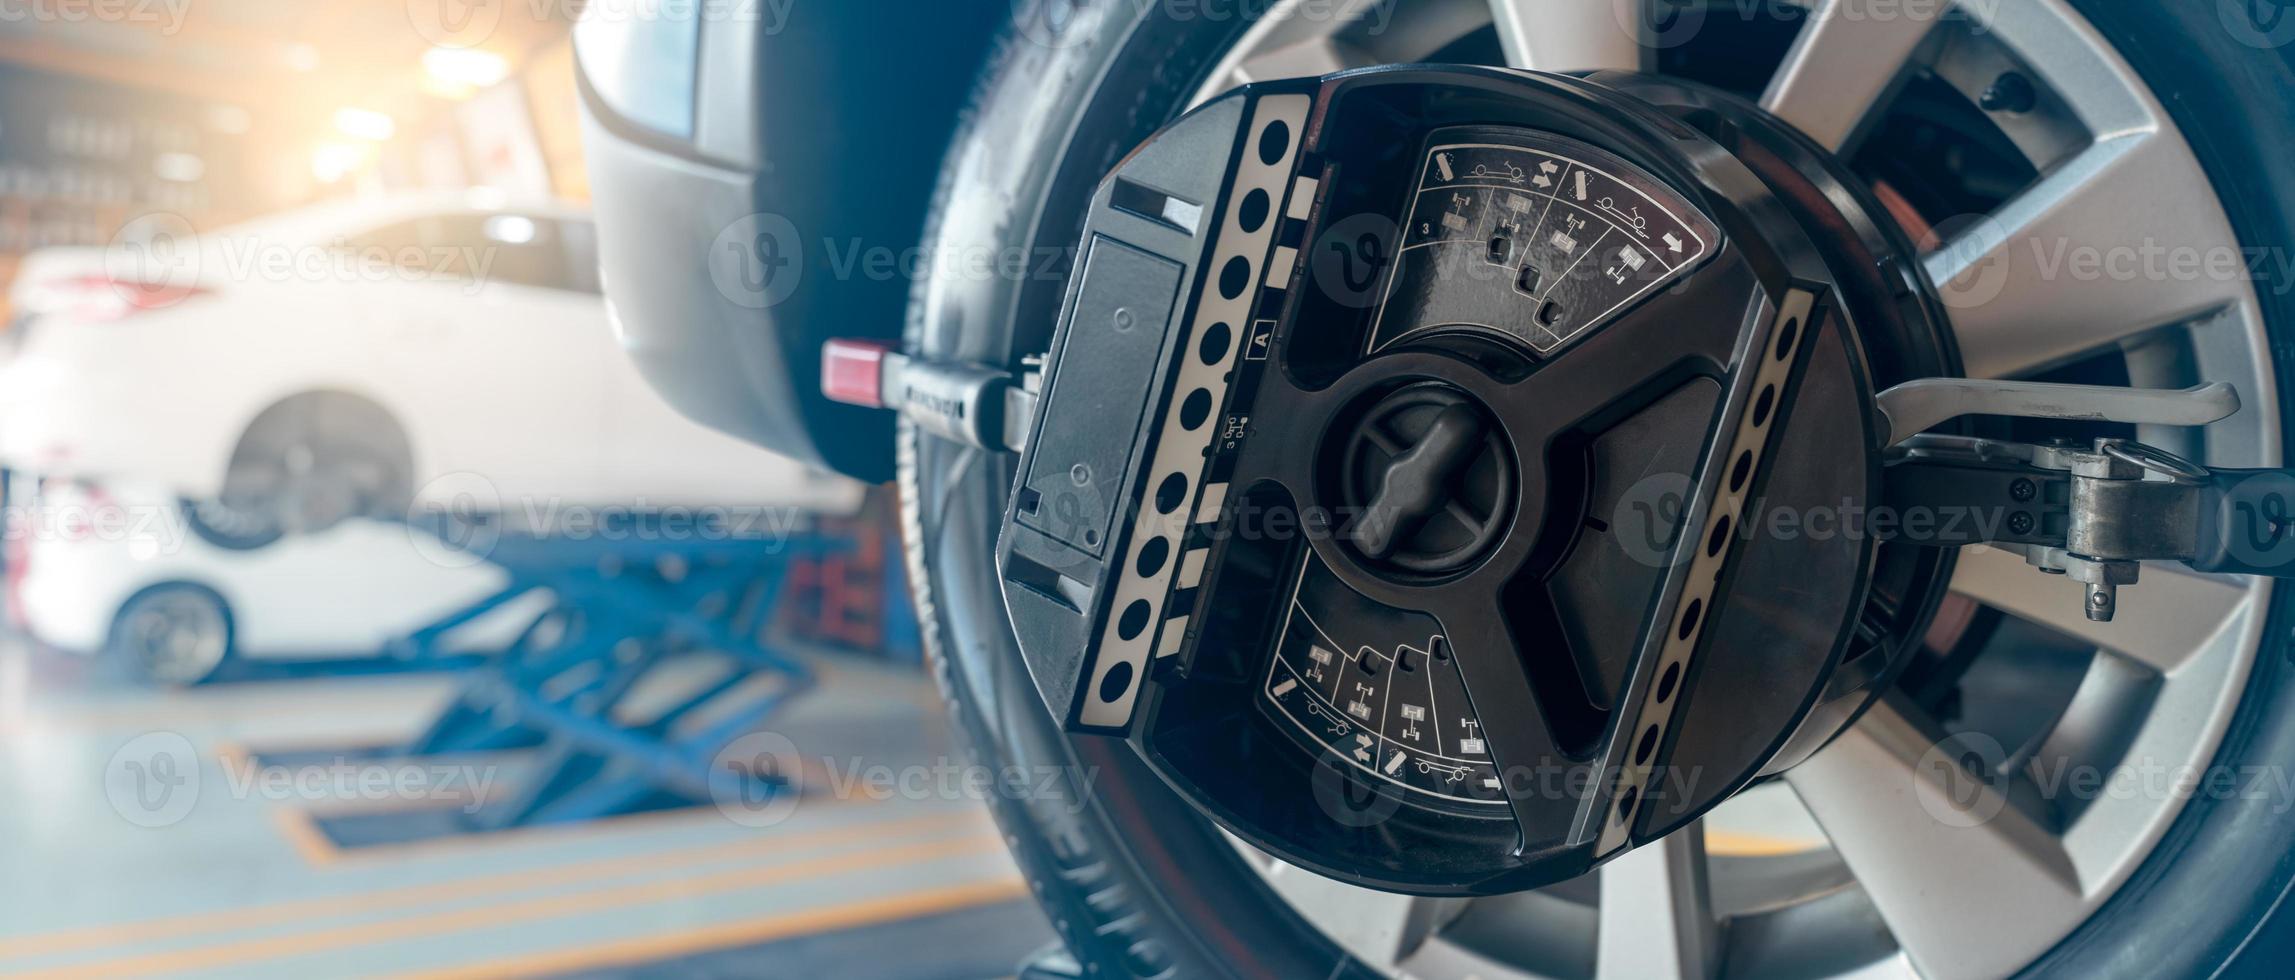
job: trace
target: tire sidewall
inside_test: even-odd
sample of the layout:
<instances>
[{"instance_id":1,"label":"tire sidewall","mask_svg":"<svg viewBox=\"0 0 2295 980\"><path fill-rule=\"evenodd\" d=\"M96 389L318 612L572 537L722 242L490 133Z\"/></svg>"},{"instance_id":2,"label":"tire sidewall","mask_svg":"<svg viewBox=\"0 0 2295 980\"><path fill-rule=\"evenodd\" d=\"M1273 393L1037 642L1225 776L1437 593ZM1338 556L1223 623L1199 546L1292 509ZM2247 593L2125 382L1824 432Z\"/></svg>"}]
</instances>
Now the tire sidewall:
<instances>
[{"instance_id":1,"label":"tire sidewall","mask_svg":"<svg viewBox=\"0 0 2295 980\"><path fill-rule=\"evenodd\" d=\"M2028 975L2115 977L2196 976L2218 973L2236 957L2252 965L2268 962L2295 941L2283 904L2295 871L2295 800L2234 794L2229 799L2192 798L2142 865L2099 911L2026 971ZM2257 48L2240 41L2220 19L2238 0L2159 4L2071 0L2152 90L2177 125L2214 185L2242 246L2284 256L2295 237L2295 172L2285 165L2295 154L2295 120L2285 108L2295 83L2285 48ZM2295 762L2295 676L2287 665L2295 619L2295 588L2275 588L2261 642L2240 702L2216 752L2215 766L2235 772L2284 771ZM2287 381L2295 376L2295 298L2288 282L2259 279L2255 285L2280 387L2281 432L2295 432Z\"/></svg>"},{"instance_id":2,"label":"tire sidewall","mask_svg":"<svg viewBox=\"0 0 2295 980\"><path fill-rule=\"evenodd\" d=\"M1233 922L1175 911L1204 888L1260 889L1254 899L1281 906L1234 856L1205 850L1224 843L1120 743L1060 735L1037 699L1004 616L992 556L1011 463L903 430L900 446L905 515L925 640L977 762L1091 769L1096 779L1068 783L1077 799L1000 802L997 816L1063 936L1085 961L1134 973L1329 971L1348 960L1285 907ZM1017 351L1044 349L1046 336L1014 336L1014 323L1052 324L1062 290L1036 273L1041 250L1073 248L1091 187L1124 153L1159 127L1225 39L1209 24L1163 24L1149 5L1112 2L1076 10L1062 32L1048 32L1041 8L1026 4L950 153L926 246L946 251L1028 249L1030 276L922 281L912 304L908 346L932 357L1011 365ZM2261 962L2295 942L2278 911L2295 875L2295 816L2282 799L2192 799L2141 868L2098 912L2026 972L2083 976L2202 975L2216 972L2253 942L2246 959ZM2283 107L2295 84L2284 51L2243 45L2219 22L2216 2L2162 5L2073 0L2165 104L2215 184L2243 245L2284 250L2295 235L2295 124ZM2218 765L2283 767L2295 760L2295 676L2285 662L2295 621L2295 588L2276 592L2258 658L2217 756ZM2295 307L2282 282L2257 282L2279 378L2289 378ZM1120 896L1121 944L1093 924L1094 888ZM994 214L965 213L965 202L996 202Z\"/></svg>"},{"instance_id":3,"label":"tire sidewall","mask_svg":"<svg viewBox=\"0 0 2295 980\"><path fill-rule=\"evenodd\" d=\"M1055 790L990 802L1011 849L1063 940L1094 976L1371 976L1281 902L1222 835L1165 785L1121 741L1062 733L1036 695L1006 618L992 555L1013 460L967 450L903 427L898 449L909 557L924 640L973 765L1059 772ZM907 347L934 358L1012 365L1018 352L1047 346L1090 195L1104 174L1183 106L1241 20L1175 19L1163 4L1050 0L1014 5L1015 26L997 53L950 152L924 244L933 256L1025 256L1025 275L961 275L964 262L935 263L936 274L918 283L912 301ZM1040 336L1015 336L1014 324L1042 324ZM1042 19L1053 8L1064 14L1056 32Z\"/></svg>"},{"instance_id":4,"label":"tire sidewall","mask_svg":"<svg viewBox=\"0 0 2295 980\"><path fill-rule=\"evenodd\" d=\"M137 675L155 683L173 686L196 686L214 679L232 662L235 654L236 622L228 602L211 588L189 582L164 582L147 587L137 592L120 606L107 633L108 658ZM222 652L205 671L195 677L160 677L150 672L150 664L131 647L125 633L130 621L145 606L167 596L176 594L192 595L209 605L218 617L222 628Z\"/></svg>"}]
</instances>

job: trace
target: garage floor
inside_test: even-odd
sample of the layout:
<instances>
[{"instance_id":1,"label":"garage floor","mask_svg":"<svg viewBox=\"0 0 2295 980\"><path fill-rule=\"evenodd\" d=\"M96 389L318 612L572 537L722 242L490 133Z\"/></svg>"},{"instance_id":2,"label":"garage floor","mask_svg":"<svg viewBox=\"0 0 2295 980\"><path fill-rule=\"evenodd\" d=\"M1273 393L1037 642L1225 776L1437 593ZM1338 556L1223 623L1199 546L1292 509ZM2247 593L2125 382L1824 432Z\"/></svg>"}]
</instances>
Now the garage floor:
<instances>
[{"instance_id":1,"label":"garage floor","mask_svg":"<svg viewBox=\"0 0 2295 980\"><path fill-rule=\"evenodd\" d=\"M581 824L365 841L351 847L322 828L341 823L342 811L460 806L471 790L443 785L420 800L375 801L268 786L259 779L267 762L407 741L451 691L445 676L408 674L254 681L173 693L117 681L82 660L34 650L10 637L0 647L0 879L0 973L12 976L684 976L972 978L1004 975L1051 937L979 802L954 793L809 793L780 823L759 830L732 822L713 805L684 806ZM807 769L933 766L955 756L931 684L913 673L846 661L823 662L823 684L771 723L797 745ZM186 741L197 772L166 772L150 749L154 732ZM473 772L515 781L516 758L472 758ZM196 794L193 801L123 798L122 785ZM161 779L121 784L121 773Z\"/></svg>"}]
</instances>

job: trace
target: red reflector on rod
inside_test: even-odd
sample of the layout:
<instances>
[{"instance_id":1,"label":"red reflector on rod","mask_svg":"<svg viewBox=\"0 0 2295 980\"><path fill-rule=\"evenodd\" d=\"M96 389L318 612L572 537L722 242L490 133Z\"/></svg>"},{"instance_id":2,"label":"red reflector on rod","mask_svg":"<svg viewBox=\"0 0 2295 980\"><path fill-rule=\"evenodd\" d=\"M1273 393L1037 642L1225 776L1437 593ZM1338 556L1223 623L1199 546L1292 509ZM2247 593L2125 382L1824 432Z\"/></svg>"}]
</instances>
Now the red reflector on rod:
<instances>
[{"instance_id":1,"label":"red reflector on rod","mask_svg":"<svg viewBox=\"0 0 2295 980\"><path fill-rule=\"evenodd\" d=\"M823 345L822 393L832 401L872 408L882 408L882 371L884 360L891 349L889 344L873 341L834 338Z\"/></svg>"}]
</instances>

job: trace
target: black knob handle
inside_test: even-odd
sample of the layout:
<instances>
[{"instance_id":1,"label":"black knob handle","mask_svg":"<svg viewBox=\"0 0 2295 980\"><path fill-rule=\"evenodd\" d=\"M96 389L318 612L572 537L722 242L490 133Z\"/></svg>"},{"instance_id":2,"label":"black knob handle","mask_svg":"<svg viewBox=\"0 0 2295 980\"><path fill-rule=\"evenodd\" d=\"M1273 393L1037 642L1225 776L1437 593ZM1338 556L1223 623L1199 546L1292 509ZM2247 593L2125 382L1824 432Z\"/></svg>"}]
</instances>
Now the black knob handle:
<instances>
[{"instance_id":1,"label":"black knob handle","mask_svg":"<svg viewBox=\"0 0 2295 980\"><path fill-rule=\"evenodd\" d=\"M1485 448L1483 420L1470 406L1452 404L1437 415L1419 441L1391 462L1383 472L1377 493L1354 523L1351 533L1356 546L1367 556L1381 560L1447 502L1452 492L1450 486L1460 472Z\"/></svg>"}]
</instances>

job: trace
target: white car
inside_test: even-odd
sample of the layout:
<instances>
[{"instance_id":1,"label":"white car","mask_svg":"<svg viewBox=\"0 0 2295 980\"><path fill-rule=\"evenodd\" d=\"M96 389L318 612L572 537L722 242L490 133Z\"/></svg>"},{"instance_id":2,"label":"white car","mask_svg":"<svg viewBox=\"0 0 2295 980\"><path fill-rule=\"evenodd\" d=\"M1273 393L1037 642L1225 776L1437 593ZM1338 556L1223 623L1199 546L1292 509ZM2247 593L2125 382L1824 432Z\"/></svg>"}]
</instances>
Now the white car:
<instances>
[{"instance_id":1,"label":"white car","mask_svg":"<svg viewBox=\"0 0 2295 980\"><path fill-rule=\"evenodd\" d=\"M844 512L858 505L859 485L819 473L683 418L653 392L617 346L595 275L593 224L579 209L558 205L512 206L487 197L424 195L344 201L201 234L167 214L139 219L111 249L46 249L27 257L13 291L12 355L0 373L0 463L24 471L153 484L198 502L220 538L257 546L286 533L321 530L353 515L399 516L411 506L482 505L512 511L574 505L628 507L737 503Z\"/></svg>"},{"instance_id":2,"label":"white car","mask_svg":"<svg viewBox=\"0 0 2295 980\"><path fill-rule=\"evenodd\" d=\"M253 550L222 548L202 535L175 496L156 488L112 487L18 475L12 480L7 558L10 614L36 641L73 654L105 653L165 684L190 684L209 678L229 660L308 660L377 657L389 643L505 587L509 577L491 564L439 560L440 548L403 524L357 518ZM541 595L516 600L449 634L452 647L476 651L500 648L540 609Z\"/></svg>"}]
</instances>

